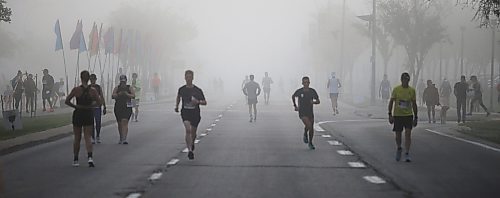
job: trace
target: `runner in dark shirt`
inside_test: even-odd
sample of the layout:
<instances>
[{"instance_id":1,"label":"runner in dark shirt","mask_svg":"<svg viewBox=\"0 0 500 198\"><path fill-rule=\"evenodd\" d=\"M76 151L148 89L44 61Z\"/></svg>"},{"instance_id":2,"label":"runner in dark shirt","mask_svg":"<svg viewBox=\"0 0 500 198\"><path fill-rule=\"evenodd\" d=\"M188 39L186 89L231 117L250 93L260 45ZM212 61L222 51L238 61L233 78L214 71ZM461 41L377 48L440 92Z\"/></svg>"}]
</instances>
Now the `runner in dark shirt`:
<instances>
[{"instance_id":1,"label":"runner in dark shirt","mask_svg":"<svg viewBox=\"0 0 500 198\"><path fill-rule=\"evenodd\" d=\"M28 113L31 112L29 111L34 112L34 97L36 90L36 85L34 80L33 79L33 75L31 74L29 74L27 79L24 82L25 91L26 103L26 112Z\"/></svg>"},{"instance_id":2,"label":"runner in dark shirt","mask_svg":"<svg viewBox=\"0 0 500 198\"><path fill-rule=\"evenodd\" d=\"M468 85L466 81L466 77L462 75L461 77L461 81L456 83L454 86L454 94L456 97L457 103L456 101L457 107L457 121L459 124L462 120L462 122L465 123L466 105L467 93Z\"/></svg>"},{"instance_id":3,"label":"runner in dark shirt","mask_svg":"<svg viewBox=\"0 0 500 198\"><path fill-rule=\"evenodd\" d=\"M303 139L304 143L307 143L310 149L315 149L315 148L312 142L314 134L314 129L313 127L314 121L313 104L320 104L319 97L317 93L314 89L309 87L310 81L308 76L302 78L302 83L303 87L295 91L296 92L292 95L292 99L295 110L299 112L299 117L303 122L305 126L304 131ZM298 98L298 107L295 98Z\"/></svg>"},{"instance_id":4,"label":"runner in dark shirt","mask_svg":"<svg viewBox=\"0 0 500 198\"><path fill-rule=\"evenodd\" d=\"M185 137L186 144L188 151L188 158L193 161L194 157L194 153L193 152L195 148L194 143L196 139L196 133L198 125L201 119L200 110L200 105L207 105L203 91L192 83L194 78L194 73L190 70L186 70L185 75L186 85L179 88L176 100L175 112L179 112L179 105L182 99L182 103L181 116L186 130Z\"/></svg>"}]
</instances>

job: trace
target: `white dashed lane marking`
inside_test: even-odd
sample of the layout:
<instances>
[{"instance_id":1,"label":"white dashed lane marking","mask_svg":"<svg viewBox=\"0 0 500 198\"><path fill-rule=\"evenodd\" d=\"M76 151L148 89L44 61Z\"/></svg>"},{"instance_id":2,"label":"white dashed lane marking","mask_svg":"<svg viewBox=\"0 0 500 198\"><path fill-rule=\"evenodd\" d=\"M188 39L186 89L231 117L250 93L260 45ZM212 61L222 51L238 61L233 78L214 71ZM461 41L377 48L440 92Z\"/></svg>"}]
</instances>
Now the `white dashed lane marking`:
<instances>
[{"instance_id":1,"label":"white dashed lane marking","mask_svg":"<svg viewBox=\"0 0 500 198\"><path fill-rule=\"evenodd\" d=\"M126 197L129 198L139 198L143 195L139 193L133 193L131 194L130 194Z\"/></svg>"},{"instance_id":2,"label":"white dashed lane marking","mask_svg":"<svg viewBox=\"0 0 500 198\"><path fill-rule=\"evenodd\" d=\"M193 142L196 144L197 144L201 141L197 139Z\"/></svg>"},{"instance_id":3,"label":"white dashed lane marking","mask_svg":"<svg viewBox=\"0 0 500 198\"><path fill-rule=\"evenodd\" d=\"M208 135L205 133L201 133L200 136L203 136L201 137Z\"/></svg>"},{"instance_id":4,"label":"white dashed lane marking","mask_svg":"<svg viewBox=\"0 0 500 198\"><path fill-rule=\"evenodd\" d=\"M326 141L331 145L335 146L339 146L343 145L341 142L337 141Z\"/></svg>"},{"instance_id":5,"label":"white dashed lane marking","mask_svg":"<svg viewBox=\"0 0 500 198\"><path fill-rule=\"evenodd\" d=\"M213 131L211 130L213 129L209 128L205 130L208 132Z\"/></svg>"},{"instance_id":6,"label":"white dashed lane marking","mask_svg":"<svg viewBox=\"0 0 500 198\"><path fill-rule=\"evenodd\" d=\"M215 127L217 125L215 124L211 124L211 127Z\"/></svg>"},{"instance_id":7,"label":"white dashed lane marking","mask_svg":"<svg viewBox=\"0 0 500 198\"><path fill-rule=\"evenodd\" d=\"M325 131L322 127L320 127L318 123L315 123L314 126L314 130L317 131L322 131L320 132Z\"/></svg>"},{"instance_id":8,"label":"white dashed lane marking","mask_svg":"<svg viewBox=\"0 0 500 198\"><path fill-rule=\"evenodd\" d=\"M354 155L351 151L347 150L338 150L337 153L339 153L341 155Z\"/></svg>"},{"instance_id":9,"label":"white dashed lane marking","mask_svg":"<svg viewBox=\"0 0 500 198\"><path fill-rule=\"evenodd\" d=\"M169 165L174 165L178 163L179 161L179 159L174 159L170 160L167 164L168 165L171 166Z\"/></svg>"},{"instance_id":10,"label":"white dashed lane marking","mask_svg":"<svg viewBox=\"0 0 500 198\"><path fill-rule=\"evenodd\" d=\"M364 163L360 162L348 162L348 164L350 167L357 168L365 168L366 166Z\"/></svg>"},{"instance_id":11,"label":"white dashed lane marking","mask_svg":"<svg viewBox=\"0 0 500 198\"><path fill-rule=\"evenodd\" d=\"M371 183L378 184L383 184L387 182L381 178L377 176L364 176L363 178L369 182Z\"/></svg>"},{"instance_id":12,"label":"white dashed lane marking","mask_svg":"<svg viewBox=\"0 0 500 198\"><path fill-rule=\"evenodd\" d=\"M162 173L160 172L156 172L158 173L153 173L149 178L150 181L154 181L160 179L162 175Z\"/></svg>"},{"instance_id":13,"label":"white dashed lane marking","mask_svg":"<svg viewBox=\"0 0 500 198\"><path fill-rule=\"evenodd\" d=\"M321 135L322 137L327 138L331 138L331 135Z\"/></svg>"}]
</instances>

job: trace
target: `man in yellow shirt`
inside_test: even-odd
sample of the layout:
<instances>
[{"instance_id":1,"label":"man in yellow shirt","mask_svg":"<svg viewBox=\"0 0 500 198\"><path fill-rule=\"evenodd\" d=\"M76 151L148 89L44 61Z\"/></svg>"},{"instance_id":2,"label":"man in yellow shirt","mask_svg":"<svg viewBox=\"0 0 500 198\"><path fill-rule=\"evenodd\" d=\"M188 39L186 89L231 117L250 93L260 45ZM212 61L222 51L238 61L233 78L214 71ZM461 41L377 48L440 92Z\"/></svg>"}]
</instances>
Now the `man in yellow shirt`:
<instances>
[{"instance_id":1,"label":"man in yellow shirt","mask_svg":"<svg viewBox=\"0 0 500 198\"><path fill-rule=\"evenodd\" d=\"M389 112L389 123L394 124L393 131L395 132L397 149L396 156L396 161L401 161L401 154L402 150L401 145L402 141L401 139L403 128L405 129L405 151L406 149L405 158L405 162L411 162L411 159L409 153L411 142L411 132L412 128L416 126L418 119L415 88L409 87L410 75L406 72L401 75L401 80L402 84L394 88L392 92L391 97L388 108Z\"/></svg>"}]
</instances>

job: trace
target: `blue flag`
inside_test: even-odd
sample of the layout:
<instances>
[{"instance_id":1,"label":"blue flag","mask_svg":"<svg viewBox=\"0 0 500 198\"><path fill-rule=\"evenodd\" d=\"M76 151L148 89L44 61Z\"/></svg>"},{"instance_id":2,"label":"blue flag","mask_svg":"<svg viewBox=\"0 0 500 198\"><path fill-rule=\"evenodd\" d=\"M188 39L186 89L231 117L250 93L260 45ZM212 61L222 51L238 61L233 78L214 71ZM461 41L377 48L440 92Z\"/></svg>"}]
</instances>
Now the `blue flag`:
<instances>
[{"instance_id":1,"label":"blue flag","mask_svg":"<svg viewBox=\"0 0 500 198\"><path fill-rule=\"evenodd\" d=\"M79 49L79 53L87 51L87 48L84 37L82 30L80 33L81 33L80 40Z\"/></svg>"},{"instance_id":2,"label":"blue flag","mask_svg":"<svg viewBox=\"0 0 500 198\"><path fill-rule=\"evenodd\" d=\"M63 45L61 33L60 29L60 25L59 20L57 20L55 25L55 29L54 30L57 38L56 39L55 51L57 51L63 49Z\"/></svg>"}]
</instances>

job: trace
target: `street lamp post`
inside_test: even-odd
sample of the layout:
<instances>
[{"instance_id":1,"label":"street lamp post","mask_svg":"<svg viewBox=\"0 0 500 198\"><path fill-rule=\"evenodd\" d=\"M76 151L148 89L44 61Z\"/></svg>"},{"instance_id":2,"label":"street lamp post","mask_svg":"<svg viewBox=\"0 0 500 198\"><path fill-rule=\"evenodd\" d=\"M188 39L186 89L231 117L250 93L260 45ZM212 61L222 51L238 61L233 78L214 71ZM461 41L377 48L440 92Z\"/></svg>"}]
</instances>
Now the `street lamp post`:
<instances>
[{"instance_id":1,"label":"street lamp post","mask_svg":"<svg viewBox=\"0 0 500 198\"><path fill-rule=\"evenodd\" d=\"M372 22L371 20L372 26L371 24L372 30L372 52L371 61L372 65L371 90L371 103L372 105L375 104L375 87L376 81L375 83L376 61L376 0L372 0Z\"/></svg>"},{"instance_id":2,"label":"street lamp post","mask_svg":"<svg viewBox=\"0 0 500 198\"><path fill-rule=\"evenodd\" d=\"M465 27L463 26L460 27L461 35L461 50L460 54L461 52L460 59L460 70L461 68L460 73L462 75L464 75L464 65L463 63L464 59L463 61L464 51L464 35Z\"/></svg>"}]
</instances>

